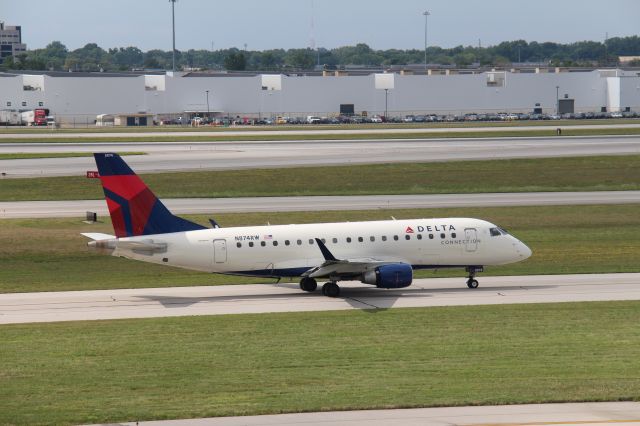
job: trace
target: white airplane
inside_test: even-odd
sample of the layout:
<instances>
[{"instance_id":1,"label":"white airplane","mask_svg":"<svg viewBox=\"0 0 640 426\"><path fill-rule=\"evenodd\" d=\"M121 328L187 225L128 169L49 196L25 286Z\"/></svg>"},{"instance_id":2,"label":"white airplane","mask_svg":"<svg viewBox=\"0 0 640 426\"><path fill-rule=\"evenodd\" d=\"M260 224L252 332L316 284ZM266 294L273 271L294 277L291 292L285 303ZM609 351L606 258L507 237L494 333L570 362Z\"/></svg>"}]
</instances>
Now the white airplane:
<instances>
[{"instance_id":1,"label":"white airplane","mask_svg":"<svg viewBox=\"0 0 640 426\"><path fill-rule=\"evenodd\" d=\"M94 153L116 236L89 232L82 235L92 239L88 246L102 253L143 261L211 273L276 278L299 277L301 290L312 292L317 288L317 279L326 279L321 292L328 297L339 297L338 281L355 280L381 288L404 288L412 283L414 269L465 268L468 274L467 287L478 288L476 273L482 272L484 266L506 264L521 261L531 256L532 252L526 245L499 227L487 221L469 218L418 219L221 228L212 220L213 228L207 228L173 215L118 155L113 153Z\"/></svg>"}]
</instances>

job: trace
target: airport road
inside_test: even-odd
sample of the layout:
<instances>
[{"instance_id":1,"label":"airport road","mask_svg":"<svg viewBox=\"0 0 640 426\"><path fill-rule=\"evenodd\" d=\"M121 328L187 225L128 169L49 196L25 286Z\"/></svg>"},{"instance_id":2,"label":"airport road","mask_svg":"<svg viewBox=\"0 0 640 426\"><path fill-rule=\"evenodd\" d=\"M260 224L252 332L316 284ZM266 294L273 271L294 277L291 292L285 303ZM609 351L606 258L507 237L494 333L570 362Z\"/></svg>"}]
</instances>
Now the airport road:
<instances>
[{"instance_id":1,"label":"airport road","mask_svg":"<svg viewBox=\"0 0 640 426\"><path fill-rule=\"evenodd\" d=\"M551 192L529 193L489 193L459 194L344 196L276 197L213 198L185 199L164 199L163 203L175 214L208 214L242 212L267 212L351 210L394 209L462 207L494 207L517 206L616 204L631 204L640 203L640 191L598 191L594 192ZM95 212L102 217L108 214L105 200L77 200L75 201L48 201L0 202L0 218L84 217L86 211Z\"/></svg>"},{"instance_id":2,"label":"airport road","mask_svg":"<svg viewBox=\"0 0 640 426\"><path fill-rule=\"evenodd\" d=\"M640 274L613 274L492 277L479 277L480 287L475 290L467 289L464 278L451 278L417 279L408 289L384 290L354 282L341 282L342 293L340 298L327 298L319 290L311 294L302 292L295 282L271 284L108 290L40 293L0 294L0 324L116 319L259 313L290 312L448 306L626 300L640 300Z\"/></svg>"},{"instance_id":3,"label":"airport road","mask_svg":"<svg viewBox=\"0 0 640 426\"><path fill-rule=\"evenodd\" d=\"M537 404L525 405L454 407L349 411L287 414L256 416L233 417L124 423L118 425L171 426L270 426L276 425L297 426L335 426L339 425L362 426L386 426L392 424L400 424L406 426L422 426L426 425L439 426L464 425L470 426L505 425L545 425L564 426L587 425L594 426L620 424L640 426L640 402L601 402L592 403Z\"/></svg>"},{"instance_id":4,"label":"airport road","mask_svg":"<svg viewBox=\"0 0 640 426\"><path fill-rule=\"evenodd\" d=\"M505 138L451 139L313 141L201 142L142 143L138 142L113 143L19 144L0 144L0 153L33 152L143 152L149 154L127 157L128 164L138 172L196 171L205 170L233 170L242 169L407 162L427 162L461 160L479 160L513 158L532 158L576 156L640 154L640 136L598 136L594 137ZM72 158L59 158L0 160L0 171L5 178L84 175L86 171L96 169L92 157L76 157Z\"/></svg>"},{"instance_id":5,"label":"airport road","mask_svg":"<svg viewBox=\"0 0 640 426\"><path fill-rule=\"evenodd\" d=\"M383 135L396 134L451 133L480 132L540 131L547 130L554 130L559 127L584 130L601 129L640 128L640 124L605 124L560 126L552 124L541 126L493 126L471 127L430 127L418 128L410 126L403 128L379 128L357 129L334 128L293 130L269 128L255 130L251 127L242 127L228 128L223 130L207 131L203 128L186 131L112 132L87 132L57 133L48 129L38 133L22 132L20 128L14 128L15 132L9 133L0 133L0 139L59 138L79 139L86 138L107 138L126 137L130 138L143 137L186 137L199 136L223 138L237 136L293 135L297 136L318 135L360 135L379 134Z\"/></svg>"}]
</instances>

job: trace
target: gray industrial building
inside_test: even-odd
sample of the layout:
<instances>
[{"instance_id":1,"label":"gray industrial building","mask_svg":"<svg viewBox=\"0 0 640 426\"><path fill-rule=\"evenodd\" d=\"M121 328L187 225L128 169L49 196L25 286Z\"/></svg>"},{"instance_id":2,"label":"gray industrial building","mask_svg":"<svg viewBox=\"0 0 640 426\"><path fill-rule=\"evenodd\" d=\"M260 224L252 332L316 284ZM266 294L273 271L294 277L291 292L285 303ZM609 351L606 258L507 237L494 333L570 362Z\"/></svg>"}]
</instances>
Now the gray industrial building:
<instances>
[{"instance_id":1,"label":"gray industrial building","mask_svg":"<svg viewBox=\"0 0 640 426\"><path fill-rule=\"evenodd\" d=\"M333 116L351 108L356 114L363 113L396 116L414 114L515 113L538 111L555 114L559 98L563 106L578 112L640 111L640 71L616 69L575 70L552 68L488 70L479 71L431 70L418 74L410 71L357 73L330 71L308 75L199 73L103 73L25 72L18 74L0 73L0 109L28 110L40 107L47 107L60 123L93 123L98 114L149 114L158 117L209 113L213 116L249 117L304 116L308 115Z\"/></svg>"}]
</instances>

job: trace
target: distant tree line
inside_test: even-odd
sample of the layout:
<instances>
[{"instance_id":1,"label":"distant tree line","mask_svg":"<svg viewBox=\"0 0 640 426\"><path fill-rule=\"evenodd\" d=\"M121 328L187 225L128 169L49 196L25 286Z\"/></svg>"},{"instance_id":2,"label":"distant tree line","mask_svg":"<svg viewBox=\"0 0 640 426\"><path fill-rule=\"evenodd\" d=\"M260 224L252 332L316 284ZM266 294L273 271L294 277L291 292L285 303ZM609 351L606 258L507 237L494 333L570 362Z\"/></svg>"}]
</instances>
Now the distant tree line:
<instances>
[{"instance_id":1,"label":"distant tree line","mask_svg":"<svg viewBox=\"0 0 640 426\"><path fill-rule=\"evenodd\" d=\"M364 66L368 67L424 63L424 50L415 49L405 50L396 49L374 50L365 43L331 49L276 49L261 51L248 51L235 48L212 51L198 50L176 51L176 68L181 69L213 69L279 71L308 70L320 65L326 68L334 69L346 66ZM487 47L459 46L447 49L434 46L427 48L428 63L461 67L476 65L485 66L502 66L514 63L541 63L553 66L606 66L617 65L618 56L640 56L640 36L610 38L605 42L583 41L569 44L528 42L523 40L509 41ZM93 42L71 51L59 41L54 41L44 48L31 50L16 57L7 57L1 65L5 69L96 71L121 71L141 69L150 70L168 70L172 68L172 52L155 49L145 52L136 47L103 49ZM640 66L638 61L633 65Z\"/></svg>"}]
</instances>

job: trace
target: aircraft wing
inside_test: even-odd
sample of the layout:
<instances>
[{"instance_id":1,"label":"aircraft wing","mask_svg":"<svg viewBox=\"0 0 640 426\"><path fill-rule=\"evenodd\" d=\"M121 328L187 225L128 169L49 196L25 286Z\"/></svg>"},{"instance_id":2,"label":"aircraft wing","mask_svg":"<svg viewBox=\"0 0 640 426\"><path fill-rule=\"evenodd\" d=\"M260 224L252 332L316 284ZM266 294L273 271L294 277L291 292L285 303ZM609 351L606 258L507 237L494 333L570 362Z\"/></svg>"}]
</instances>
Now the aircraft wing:
<instances>
[{"instance_id":1,"label":"aircraft wing","mask_svg":"<svg viewBox=\"0 0 640 426\"><path fill-rule=\"evenodd\" d=\"M354 278L360 276L366 272L380 266L387 264L394 264L401 263L401 260L393 259L378 259L372 258L344 259L342 260L336 259L321 240L316 238L316 241L325 259L321 265L313 268L305 272L302 276L312 278L333 277L331 276L339 277L343 279L348 278Z\"/></svg>"}]
</instances>

